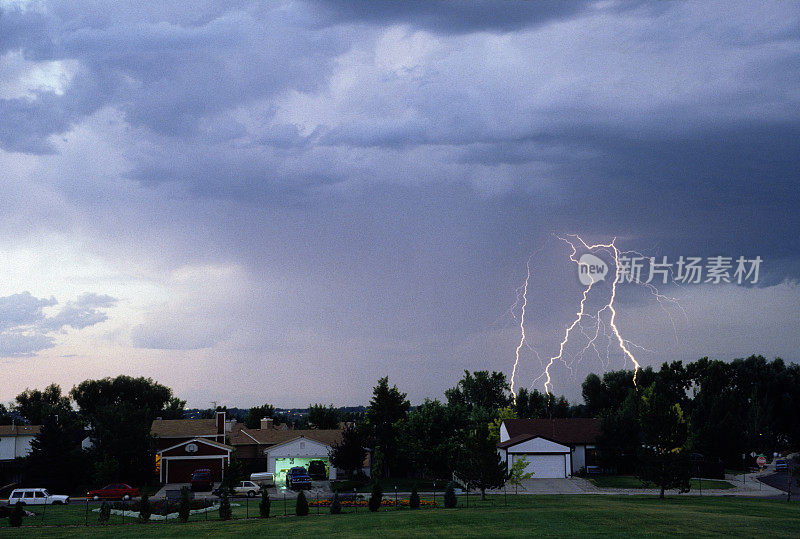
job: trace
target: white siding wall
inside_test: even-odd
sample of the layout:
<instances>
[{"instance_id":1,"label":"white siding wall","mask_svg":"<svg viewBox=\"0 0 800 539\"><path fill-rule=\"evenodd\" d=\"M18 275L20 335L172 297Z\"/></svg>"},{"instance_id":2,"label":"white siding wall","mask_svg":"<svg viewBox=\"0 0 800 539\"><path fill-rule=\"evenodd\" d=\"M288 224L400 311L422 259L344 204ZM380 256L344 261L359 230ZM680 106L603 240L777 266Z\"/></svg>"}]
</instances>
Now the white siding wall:
<instances>
[{"instance_id":1,"label":"white siding wall","mask_svg":"<svg viewBox=\"0 0 800 539\"><path fill-rule=\"evenodd\" d=\"M15 458L15 437L8 436L4 437L0 437L0 460L10 460Z\"/></svg>"},{"instance_id":2,"label":"white siding wall","mask_svg":"<svg viewBox=\"0 0 800 539\"><path fill-rule=\"evenodd\" d=\"M572 466L572 473L576 473L581 469L579 468L585 467L585 445L575 445L573 453Z\"/></svg>"},{"instance_id":3,"label":"white siding wall","mask_svg":"<svg viewBox=\"0 0 800 539\"><path fill-rule=\"evenodd\" d=\"M500 441L501 443L506 441L510 439L507 429L505 425L505 424L504 420L501 424L499 433L500 435Z\"/></svg>"}]
</instances>

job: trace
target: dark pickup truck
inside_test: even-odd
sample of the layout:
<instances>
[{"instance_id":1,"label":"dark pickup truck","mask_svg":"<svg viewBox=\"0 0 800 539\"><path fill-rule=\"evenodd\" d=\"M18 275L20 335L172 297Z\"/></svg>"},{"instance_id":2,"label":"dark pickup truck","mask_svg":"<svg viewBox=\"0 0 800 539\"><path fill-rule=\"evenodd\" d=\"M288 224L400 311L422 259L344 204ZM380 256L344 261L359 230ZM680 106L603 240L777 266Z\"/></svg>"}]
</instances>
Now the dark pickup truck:
<instances>
[{"instance_id":1,"label":"dark pickup truck","mask_svg":"<svg viewBox=\"0 0 800 539\"><path fill-rule=\"evenodd\" d=\"M304 467L294 467L286 472L286 487L290 489L311 489L311 478Z\"/></svg>"}]
</instances>

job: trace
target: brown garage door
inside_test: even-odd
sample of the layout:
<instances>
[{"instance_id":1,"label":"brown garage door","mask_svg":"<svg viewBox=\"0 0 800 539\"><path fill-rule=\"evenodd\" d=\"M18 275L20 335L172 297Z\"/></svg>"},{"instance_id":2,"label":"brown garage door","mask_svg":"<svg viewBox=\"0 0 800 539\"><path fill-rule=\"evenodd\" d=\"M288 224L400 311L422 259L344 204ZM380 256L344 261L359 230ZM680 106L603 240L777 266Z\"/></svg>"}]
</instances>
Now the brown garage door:
<instances>
[{"instance_id":1,"label":"brown garage door","mask_svg":"<svg viewBox=\"0 0 800 539\"><path fill-rule=\"evenodd\" d=\"M222 480L222 459L217 458L213 459L167 459L166 480L167 483L186 483L190 482L192 473L196 470L206 468L211 470L211 474L213 481L217 482Z\"/></svg>"}]
</instances>

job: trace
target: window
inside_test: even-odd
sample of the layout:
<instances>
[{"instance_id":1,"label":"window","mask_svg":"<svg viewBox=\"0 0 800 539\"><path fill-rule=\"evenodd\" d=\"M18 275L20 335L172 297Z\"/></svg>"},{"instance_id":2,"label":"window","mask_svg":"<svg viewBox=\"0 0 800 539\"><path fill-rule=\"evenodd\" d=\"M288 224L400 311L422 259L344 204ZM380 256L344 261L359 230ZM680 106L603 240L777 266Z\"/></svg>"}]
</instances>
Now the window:
<instances>
[{"instance_id":1,"label":"window","mask_svg":"<svg viewBox=\"0 0 800 539\"><path fill-rule=\"evenodd\" d=\"M33 498L33 492L29 491L23 493L23 498L26 499Z\"/></svg>"},{"instance_id":2,"label":"window","mask_svg":"<svg viewBox=\"0 0 800 539\"><path fill-rule=\"evenodd\" d=\"M43 491L36 491L34 494L35 498L44 498L46 497Z\"/></svg>"},{"instance_id":3,"label":"window","mask_svg":"<svg viewBox=\"0 0 800 539\"><path fill-rule=\"evenodd\" d=\"M22 496L22 492L13 492L11 496L11 498L15 499L23 497Z\"/></svg>"},{"instance_id":4,"label":"window","mask_svg":"<svg viewBox=\"0 0 800 539\"><path fill-rule=\"evenodd\" d=\"M303 442L301 441L299 445L301 449L305 448L305 442Z\"/></svg>"}]
</instances>

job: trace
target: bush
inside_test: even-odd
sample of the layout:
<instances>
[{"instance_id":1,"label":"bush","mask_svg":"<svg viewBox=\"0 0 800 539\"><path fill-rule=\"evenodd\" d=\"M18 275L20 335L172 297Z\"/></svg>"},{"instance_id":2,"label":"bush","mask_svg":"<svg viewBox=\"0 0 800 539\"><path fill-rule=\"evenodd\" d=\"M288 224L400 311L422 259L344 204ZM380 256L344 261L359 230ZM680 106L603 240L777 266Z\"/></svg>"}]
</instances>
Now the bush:
<instances>
[{"instance_id":1,"label":"bush","mask_svg":"<svg viewBox=\"0 0 800 539\"><path fill-rule=\"evenodd\" d=\"M99 515L99 522L104 524L108 522L110 518L110 514L111 508L110 504L105 501L101 505Z\"/></svg>"},{"instance_id":2,"label":"bush","mask_svg":"<svg viewBox=\"0 0 800 539\"><path fill-rule=\"evenodd\" d=\"M261 494L261 500L259 506L259 513L261 518L269 518L270 514L271 503L268 490L264 488Z\"/></svg>"},{"instance_id":3,"label":"bush","mask_svg":"<svg viewBox=\"0 0 800 539\"><path fill-rule=\"evenodd\" d=\"M148 522L152 513L152 507L149 498L148 494L143 494L140 501L139 506L139 517L142 522Z\"/></svg>"},{"instance_id":4,"label":"bush","mask_svg":"<svg viewBox=\"0 0 800 539\"><path fill-rule=\"evenodd\" d=\"M339 497L338 493L337 491L334 495L332 502L330 506L330 514L341 514L342 508Z\"/></svg>"},{"instance_id":5,"label":"bush","mask_svg":"<svg viewBox=\"0 0 800 539\"><path fill-rule=\"evenodd\" d=\"M455 492L455 487L453 482L449 482L447 486L444 497L444 504L446 508L455 508L457 504L457 498Z\"/></svg>"},{"instance_id":6,"label":"bush","mask_svg":"<svg viewBox=\"0 0 800 539\"><path fill-rule=\"evenodd\" d=\"M418 509L420 506L420 498L418 492L416 483L412 486L412 490L409 501L409 507L412 509Z\"/></svg>"},{"instance_id":7,"label":"bush","mask_svg":"<svg viewBox=\"0 0 800 539\"><path fill-rule=\"evenodd\" d=\"M372 492L371 496L369 500L369 510L372 512L377 512L381 505L382 497L383 492L379 482L375 481L373 485Z\"/></svg>"},{"instance_id":8,"label":"bush","mask_svg":"<svg viewBox=\"0 0 800 539\"><path fill-rule=\"evenodd\" d=\"M9 517L9 523L10 527L20 527L22 524L23 518L25 514L22 504L18 501L15 505L14 508Z\"/></svg>"},{"instance_id":9,"label":"bush","mask_svg":"<svg viewBox=\"0 0 800 539\"><path fill-rule=\"evenodd\" d=\"M231 520L232 512L228 495L227 491L223 490L221 494L220 499L219 515L221 520Z\"/></svg>"},{"instance_id":10,"label":"bush","mask_svg":"<svg viewBox=\"0 0 800 539\"><path fill-rule=\"evenodd\" d=\"M304 516L308 515L309 511L309 507L308 502L305 495L303 491L301 490L298 495L296 503L296 516Z\"/></svg>"},{"instance_id":11,"label":"bush","mask_svg":"<svg viewBox=\"0 0 800 539\"><path fill-rule=\"evenodd\" d=\"M180 500L178 514L178 518L180 522L187 522L190 514L190 502L189 491L188 487L183 486L181 489Z\"/></svg>"}]
</instances>

